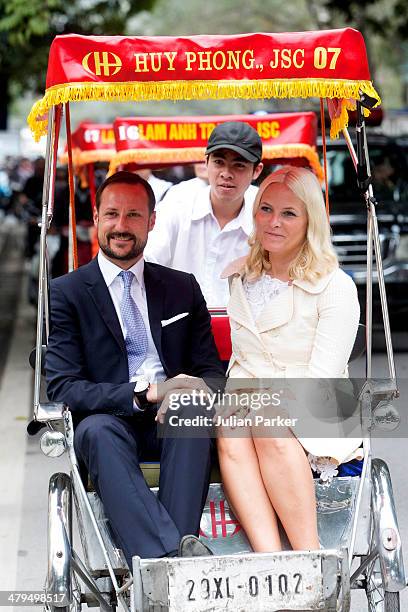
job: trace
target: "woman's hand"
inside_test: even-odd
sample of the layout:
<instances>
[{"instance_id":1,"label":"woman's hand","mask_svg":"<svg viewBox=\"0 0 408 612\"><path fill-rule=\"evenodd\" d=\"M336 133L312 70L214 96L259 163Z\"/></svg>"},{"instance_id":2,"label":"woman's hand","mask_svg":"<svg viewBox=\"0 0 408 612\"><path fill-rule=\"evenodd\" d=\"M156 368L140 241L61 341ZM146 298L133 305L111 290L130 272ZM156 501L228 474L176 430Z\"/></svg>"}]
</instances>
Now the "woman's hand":
<instances>
[{"instance_id":1,"label":"woman's hand","mask_svg":"<svg viewBox=\"0 0 408 612\"><path fill-rule=\"evenodd\" d=\"M157 403L163 400L167 392L173 388L174 389L178 386L180 386L180 382L175 379L180 378L195 378L187 375L181 374L175 377L158 384L156 383L151 384L146 395L147 401L151 403Z\"/></svg>"},{"instance_id":2,"label":"woman's hand","mask_svg":"<svg viewBox=\"0 0 408 612\"><path fill-rule=\"evenodd\" d=\"M222 399L222 404L218 404L214 407L215 411L213 421L216 425L219 419L228 419L234 415L238 418L245 418L251 409L250 401L251 395L254 390L253 381L245 381L241 379L229 378Z\"/></svg>"},{"instance_id":3,"label":"woman's hand","mask_svg":"<svg viewBox=\"0 0 408 612\"><path fill-rule=\"evenodd\" d=\"M147 395L147 401L154 403L162 402L156 416L156 421L163 423L169 407L170 401L174 401L177 396L192 394L192 392L201 393L206 397L213 394L202 378L191 376L184 374L180 374L159 384L152 384L149 389Z\"/></svg>"}]
</instances>

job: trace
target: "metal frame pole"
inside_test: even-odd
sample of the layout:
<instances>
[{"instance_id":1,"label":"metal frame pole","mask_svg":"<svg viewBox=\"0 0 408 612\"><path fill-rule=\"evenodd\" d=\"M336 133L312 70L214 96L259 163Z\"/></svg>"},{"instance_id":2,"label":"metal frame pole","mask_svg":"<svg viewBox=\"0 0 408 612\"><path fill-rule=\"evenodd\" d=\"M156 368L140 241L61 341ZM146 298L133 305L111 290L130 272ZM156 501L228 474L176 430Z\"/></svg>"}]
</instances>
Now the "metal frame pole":
<instances>
[{"instance_id":1,"label":"metal frame pole","mask_svg":"<svg viewBox=\"0 0 408 612\"><path fill-rule=\"evenodd\" d=\"M396 373L391 334L385 284L383 270L381 250L381 245L379 236L378 223L373 199L371 197L370 202L370 208L373 228L374 244L374 248L377 266L378 283L379 287L385 338L389 373L390 373L390 378L396 380ZM396 385L396 392L398 395L398 390Z\"/></svg>"},{"instance_id":2,"label":"metal frame pole","mask_svg":"<svg viewBox=\"0 0 408 612\"><path fill-rule=\"evenodd\" d=\"M371 175L366 136L366 130L363 112L361 103L357 102L357 124L356 128L358 151L356 152L347 129L343 128L343 134L358 176L358 183L366 203L367 211L367 264L366 287L366 378L372 378L372 298L373 276L373 245L374 250L382 311L389 373L391 379L396 380L396 376L388 309L383 271L381 249L376 211L376 203L371 182ZM398 396L398 389L395 382L395 392Z\"/></svg>"},{"instance_id":3,"label":"metal frame pole","mask_svg":"<svg viewBox=\"0 0 408 612\"><path fill-rule=\"evenodd\" d=\"M36 418L40 401L40 397L42 362L42 354L44 313L46 318L45 325L46 341L48 341L49 325L48 293L48 275L46 239L47 231L51 222L53 210L56 166L57 160L58 139L61 116L61 111L60 107L52 107L48 114L48 126L46 152L46 162L43 187L41 224L40 245L39 277L36 338L35 374L34 385L34 418Z\"/></svg>"},{"instance_id":4,"label":"metal frame pole","mask_svg":"<svg viewBox=\"0 0 408 612\"><path fill-rule=\"evenodd\" d=\"M373 235L372 212L370 207L367 208L367 245L366 256L367 260L366 283L366 379L372 379L372 296L373 254Z\"/></svg>"}]
</instances>

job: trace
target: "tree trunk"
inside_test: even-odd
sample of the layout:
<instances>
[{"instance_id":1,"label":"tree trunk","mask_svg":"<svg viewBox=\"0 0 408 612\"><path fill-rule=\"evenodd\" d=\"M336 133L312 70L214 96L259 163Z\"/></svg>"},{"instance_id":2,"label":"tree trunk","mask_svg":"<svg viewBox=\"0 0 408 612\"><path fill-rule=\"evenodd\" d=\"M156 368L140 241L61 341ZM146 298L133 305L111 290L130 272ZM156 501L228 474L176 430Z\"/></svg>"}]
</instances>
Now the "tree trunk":
<instances>
[{"instance_id":1,"label":"tree trunk","mask_svg":"<svg viewBox=\"0 0 408 612\"><path fill-rule=\"evenodd\" d=\"M0 130L6 130L8 121L8 107L10 98L9 97L9 75L4 73L0 73L0 81L2 90L2 94L0 97Z\"/></svg>"}]
</instances>

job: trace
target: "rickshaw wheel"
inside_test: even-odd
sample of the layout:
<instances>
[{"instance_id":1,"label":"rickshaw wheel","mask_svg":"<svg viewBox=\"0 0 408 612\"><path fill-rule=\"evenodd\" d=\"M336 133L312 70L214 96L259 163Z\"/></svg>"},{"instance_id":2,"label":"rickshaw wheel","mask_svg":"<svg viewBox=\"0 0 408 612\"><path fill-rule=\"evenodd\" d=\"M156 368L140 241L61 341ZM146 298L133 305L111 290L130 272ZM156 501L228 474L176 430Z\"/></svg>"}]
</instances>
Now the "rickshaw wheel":
<instances>
[{"instance_id":1,"label":"rickshaw wheel","mask_svg":"<svg viewBox=\"0 0 408 612\"><path fill-rule=\"evenodd\" d=\"M367 577L366 591L368 602L368 608L369 612L400 612L400 598L398 592L391 592L383 590L382 581L380 578L380 585L375 579Z\"/></svg>"},{"instance_id":2,"label":"rickshaw wheel","mask_svg":"<svg viewBox=\"0 0 408 612\"><path fill-rule=\"evenodd\" d=\"M46 612L81 612L81 594L79 585L72 566L71 546L72 542L72 490L71 479L67 473L57 473L50 477L48 503L48 570L45 591L50 600L45 607ZM70 605L62 606L53 605L59 601L63 601L64 596Z\"/></svg>"},{"instance_id":3,"label":"rickshaw wheel","mask_svg":"<svg viewBox=\"0 0 408 612\"><path fill-rule=\"evenodd\" d=\"M368 612L400 612L400 596L399 592L391 592L385 590L384 582L381 568L379 554L377 553L374 559L368 567L365 573L365 588L368 604ZM376 547L376 541L375 526L372 524L370 542L370 551L374 551Z\"/></svg>"}]
</instances>

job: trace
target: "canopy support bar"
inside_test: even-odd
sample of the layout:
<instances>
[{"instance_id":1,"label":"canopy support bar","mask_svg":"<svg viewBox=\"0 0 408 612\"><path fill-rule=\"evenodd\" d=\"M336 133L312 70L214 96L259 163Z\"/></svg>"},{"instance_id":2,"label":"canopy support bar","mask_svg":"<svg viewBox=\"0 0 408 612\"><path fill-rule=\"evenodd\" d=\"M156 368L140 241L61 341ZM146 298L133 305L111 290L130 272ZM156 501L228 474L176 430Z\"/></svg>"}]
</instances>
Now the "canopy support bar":
<instances>
[{"instance_id":1,"label":"canopy support bar","mask_svg":"<svg viewBox=\"0 0 408 612\"><path fill-rule=\"evenodd\" d=\"M48 286L48 269L46 235L52 220L54 201L55 179L57 160L58 141L61 118L61 106L50 108L48 119L48 127L46 151L46 163L44 175L42 202L39 269L36 344L34 391L34 417L36 419L40 398L42 363L42 351L44 327L44 314L45 316L45 343L48 343L49 327Z\"/></svg>"},{"instance_id":2,"label":"canopy support bar","mask_svg":"<svg viewBox=\"0 0 408 612\"><path fill-rule=\"evenodd\" d=\"M357 183L365 201L368 213L367 242L367 268L366 291L366 339L367 343L366 366L366 378L372 378L372 288L373 284L372 255L374 242L374 249L381 303L387 354L389 374L391 379L396 381L396 376L388 309L383 271L381 248L376 211L376 202L373 191L367 144L366 131L362 102L357 102L357 123L356 127L357 151L352 158L357 160ZM398 389L395 381L395 394L398 395ZM351 140L347 145L352 147Z\"/></svg>"},{"instance_id":3,"label":"canopy support bar","mask_svg":"<svg viewBox=\"0 0 408 612\"><path fill-rule=\"evenodd\" d=\"M70 272L78 268L78 258L77 241L76 222L75 199L75 183L73 166L72 143L69 102L65 103L66 128L68 159L68 171L69 193L69 237L68 270Z\"/></svg>"}]
</instances>

